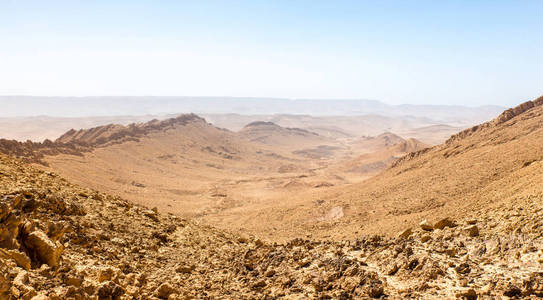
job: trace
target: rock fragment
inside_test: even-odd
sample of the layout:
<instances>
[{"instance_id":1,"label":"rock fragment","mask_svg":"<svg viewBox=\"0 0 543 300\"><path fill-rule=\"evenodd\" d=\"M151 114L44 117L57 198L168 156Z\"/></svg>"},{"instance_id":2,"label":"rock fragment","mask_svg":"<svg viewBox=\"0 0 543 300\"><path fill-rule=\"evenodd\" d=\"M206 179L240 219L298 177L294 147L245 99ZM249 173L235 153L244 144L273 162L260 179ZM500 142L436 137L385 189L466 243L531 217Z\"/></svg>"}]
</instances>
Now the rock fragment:
<instances>
[{"instance_id":1,"label":"rock fragment","mask_svg":"<svg viewBox=\"0 0 543 300\"><path fill-rule=\"evenodd\" d=\"M419 224L420 228L426 231L432 231L434 228L431 224L430 225L426 219L424 220Z\"/></svg>"},{"instance_id":2,"label":"rock fragment","mask_svg":"<svg viewBox=\"0 0 543 300\"><path fill-rule=\"evenodd\" d=\"M163 283L156 289L155 294L158 298L164 299L168 299L169 296L177 293L177 290L168 283Z\"/></svg>"},{"instance_id":3,"label":"rock fragment","mask_svg":"<svg viewBox=\"0 0 543 300\"><path fill-rule=\"evenodd\" d=\"M411 228L408 228L404 230L405 231L400 232L398 236L401 238L405 238L404 239L409 237L413 232Z\"/></svg>"},{"instance_id":4,"label":"rock fragment","mask_svg":"<svg viewBox=\"0 0 543 300\"><path fill-rule=\"evenodd\" d=\"M433 227L435 228L433 229L441 229L441 230L445 228L446 227L454 227L456 226L454 222L448 218L444 218L435 223Z\"/></svg>"},{"instance_id":5,"label":"rock fragment","mask_svg":"<svg viewBox=\"0 0 543 300\"><path fill-rule=\"evenodd\" d=\"M59 242L55 243L48 238L46 234L42 231L37 230L29 234L27 238L24 241L25 246L31 251L37 259L39 263L45 263L51 267L55 267L58 265L63 248Z\"/></svg>"},{"instance_id":6,"label":"rock fragment","mask_svg":"<svg viewBox=\"0 0 543 300\"><path fill-rule=\"evenodd\" d=\"M479 228L475 225L471 225L465 229L465 233L469 236L471 237L475 237L479 235Z\"/></svg>"}]
</instances>

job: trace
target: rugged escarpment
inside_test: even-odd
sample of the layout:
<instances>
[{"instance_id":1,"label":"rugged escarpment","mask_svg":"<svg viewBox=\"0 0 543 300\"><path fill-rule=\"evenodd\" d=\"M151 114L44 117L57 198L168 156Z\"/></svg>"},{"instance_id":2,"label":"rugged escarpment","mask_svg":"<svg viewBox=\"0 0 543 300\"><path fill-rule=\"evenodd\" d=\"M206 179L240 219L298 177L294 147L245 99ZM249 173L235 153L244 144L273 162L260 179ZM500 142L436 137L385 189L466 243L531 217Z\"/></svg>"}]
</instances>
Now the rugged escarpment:
<instances>
[{"instance_id":1,"label":"rugged escarpment","mask_svg":"<svg viewBox=\"0 0 543 300\"><path fill-rule=\"evenodd\" d=\"M535 107L543 105L543 96L542 96L532 101L528 101L521 104L513 108L510 108L501 113L498 117L490 121L470 128L462 131L452 136L444 144L450 144L456 140L464 138L474 133L484 129L497 126L504 123L525 112Z\"/></svg>"},{"instance_id":2,"label":"rugged escarpment","mask_svg":"<svg viewBox=\"0 0 543 300\"><path fill-rule=\"evenodd\" d=\"M115 124L111 124L88 129L82 129L78 131L72 129L64 134L55 141L56 143L67 144L72 143L82 145L95 146L104 145L109 143L122 142L136 139L140 137L156 131L162 131L175 126L182 126L194 122L205 122L205 120L194 114L185 114L177 117L160 121L155 119L145 123L138 124L134 123L126 126Z\"/></svg>"},{"instance_id":3,"label":"rugged escarpment","mask_svg":"<svg viewBox=\"0 0 543 300\"><path fill-rule=\"evenodd\" d=\"M446 148L454 148L456 144L463 139L482 131L500 130L500 126L518 116L523 115L524 118L529 118L533 117L528 113L528 111L543 105L543 96L542 96L534 100L525 102L513 108L510 108L506 110L493 120L471 127L451 136L444 144L424 149L410 153L409 154L394 162L393 167L400 165L404 162L417 157L430 151L439 151Z\"/></svg>"},{"instance_id":4,"label":"rugged escarpment","mask_svg":"<svg viewBox=\"0 0 543 300\"><path fill-rule=\"evenodd\" d=\"M176 126L183 126L194 122L205 123L205 119L201 118L194 114L187 114L172 118L160 121L155 119L145 123L135 123L127 125L110 124L89 129L82 129L77 131L73 129L67 132L54 141L46 140L40 143L31 141L21 142L13 140L0 139L0 152L17 157L26 162L48 165L43 159L46 156L62 154L81 155L85 152L92 151L94 148L131 141L136 141L140 138L151 133L156 132L163 131Z\"/></svg>"}]
</instances>

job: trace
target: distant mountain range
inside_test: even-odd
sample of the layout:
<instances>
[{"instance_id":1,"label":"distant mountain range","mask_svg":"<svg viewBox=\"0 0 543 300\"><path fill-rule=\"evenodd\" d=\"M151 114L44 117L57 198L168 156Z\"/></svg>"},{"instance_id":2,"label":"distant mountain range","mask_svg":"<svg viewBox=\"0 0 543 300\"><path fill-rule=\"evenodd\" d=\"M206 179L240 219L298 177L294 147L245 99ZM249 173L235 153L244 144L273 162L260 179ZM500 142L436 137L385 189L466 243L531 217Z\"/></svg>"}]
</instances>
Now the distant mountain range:
<instances>
[{"instance_id":1,"label":"distant mountain range","mask_svg":"<svg viewBox=\"0 0 543 300\"><path fill-rule=\"evenodd\" d=\"M316 116L348 116L373 114L385 116L412 116L450 124L469 125L492 119L506 108L494 105L475 107L440 105L390 105L374 100L338 100L259 98L221 97L128 97L51 97L29 96L0 96L1 110L0 117L44 116L73 117L136 115L153 115L186 113L209 114L219 114L234 113L246 115L293 114L304 114Z\"/></svg>"}]
</instances>

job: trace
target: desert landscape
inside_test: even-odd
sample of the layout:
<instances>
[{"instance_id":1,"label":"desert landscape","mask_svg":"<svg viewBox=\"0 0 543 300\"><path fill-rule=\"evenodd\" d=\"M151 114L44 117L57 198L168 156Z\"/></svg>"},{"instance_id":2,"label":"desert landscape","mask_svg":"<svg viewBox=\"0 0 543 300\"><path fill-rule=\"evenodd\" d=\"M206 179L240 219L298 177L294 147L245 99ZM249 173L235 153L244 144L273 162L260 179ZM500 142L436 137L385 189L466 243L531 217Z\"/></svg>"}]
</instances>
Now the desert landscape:
<instances>
[{"instance_id":1,"label":"desert landscape","mask_svg":"<svg viewBox=\"0 0 543 300\"><path fill-rule=\"evenodd\" d=\"M277 0L271 1L43 1L0 1L0 300L171 300L442 299L543 299L543 92L540 73L543 68L543 1L352 1Z\"/></svg>"},{"instance_id":2,"label":"desert landscape","mask_svg":"<svg viewBox=\"0 0 543 300\"><path fill-rule=\"evenodd\" d=\"M461 131L436 146L385 131L375 136L327 136L301 128L283 127L269 121L253 121L236 132L216 127L194 114L127 125L108 125L68 131L53 141L35 142L1 141L2 163L2 223L0 260L3 267L0 297L43 298L201 298L320 297L343 298L422 298L543 297L541 210L540 166L543 113L542 97L507 110L489 121Z\"/></svg>"}]
</instances>

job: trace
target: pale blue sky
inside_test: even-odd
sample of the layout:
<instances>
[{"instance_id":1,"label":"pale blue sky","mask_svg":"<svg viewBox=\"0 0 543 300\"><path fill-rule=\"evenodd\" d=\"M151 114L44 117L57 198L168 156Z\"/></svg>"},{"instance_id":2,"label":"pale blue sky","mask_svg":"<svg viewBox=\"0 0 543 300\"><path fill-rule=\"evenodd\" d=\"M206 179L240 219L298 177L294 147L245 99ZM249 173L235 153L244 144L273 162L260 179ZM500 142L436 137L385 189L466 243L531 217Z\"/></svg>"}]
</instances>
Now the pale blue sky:
<instances>
[{"instance_id":1,"label":"pale blue sky","mask_svg":"<svg viewBox=\"0 0 543 300\"><path fill-rule=\"evenodd\" d=\"M0 0L0 95L57 95L61 96L108 95L243 96L300 98L356 98L381 100L393 104L407 103L480 105L491 104L510 106L543 94L543 1L295 1L87 1L51 1Z\"/></svg>"}]
</instances>

